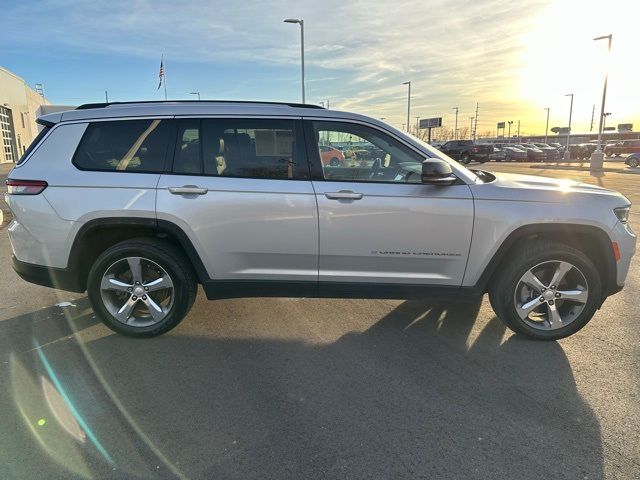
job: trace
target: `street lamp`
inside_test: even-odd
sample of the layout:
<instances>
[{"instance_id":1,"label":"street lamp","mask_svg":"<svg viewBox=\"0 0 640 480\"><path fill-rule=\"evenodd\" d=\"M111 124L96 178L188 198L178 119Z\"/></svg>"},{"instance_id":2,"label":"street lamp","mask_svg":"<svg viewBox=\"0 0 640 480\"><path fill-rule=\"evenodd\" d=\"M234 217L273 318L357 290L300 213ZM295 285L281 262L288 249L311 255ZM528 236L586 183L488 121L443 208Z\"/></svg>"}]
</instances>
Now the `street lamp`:
<instances>
[{"instance_id":1,"label":"street lamp","mask_svg":"<svg viewBox=\"0 0 640 480\"><path fill-rule=\"evenodd\" d=\"M284 20L284 23L300 24L301 42L301 69L302 91L302 103L305 104L305 79L304 81L305 76L304 57L304 21L301 19L297 19L289 18Z\"/></svg>"},{"instance_id":2,"label":"street lamp","mask_svg":"<svg viewBox=\"0 0 640 480\"><path fill-rule=\"evenodd\" d=\"M597 170L601 170L603 165L604 154L601 148L603 127L604 127L605 106L607 89L608 75L608 71L606 71L604 83L600 117L597 148L591 155L590 162L590 170L593 172ZM612 34L609 35L597 37L592 40L596 41L606 39L608 40L608 54L611 50Z\"/></svg>"},{"instance_id":3,"label":"street lamp","mask_svg":"<svg viewBox=\"0 0 640 480\"><path fill-rule=\"evenodd\" d=\"M566 162L569 162L571 158L570 147L571 121L572 123L572 112L574 97L574 93L566 94L564 95L571 97L569 117L569 123L567 135L566 147L563 160Z\"/></svg>"},{"instance_id":4,"label":"street lamp","mask_svg":"<svg viewBox=\"0 0 640 480\"><path fill-rule=\"evenodd\" d=\"M543 109L547 111L546 127L545 132L545 139L544 143L547 144L548 140L548 131L549 119L550 109L548 106L547 108Z\"/></svg>"},{"instance_id":5,"label":"street lamp","mask_svg":"<svg viewBox=\"0 0 640 480\"><path fill-rule=\"evenodd\" d=\"M407 121L406 123L407 131L409 131L410 127L409 128L410 122L409 124L410 114L410 110L411 90L411 81L401 83L404 85L408 85L407 108Z\"/></svg>"},{"instance_id":6,"label":"street lamp","mask_svg":"<svg viewBox=\"0 0 640 480\"><path fill-rule=\"evenodd\" d=\"M511 141L511 126L513 123L513 121L509 121L507 122L509 126L508 131L508 142L510 145Z\"/></svg>"},{"instance_id":7,"label":"street lamp","mask_svg":"<svg viewBox=\"0 0 640 480\"><path fill-rule=\"evenodd\" d=\"M455 136L454 140L457 140L458 124L458 117L459 107L453 107L451 108L455 110L455 121L454 136Z\"/></svg>"},{"instance_id":8,"label":"street lamp","mask_svg":"<svg viewBox=\"0 0 640 480\"><path fill-rule=\"evenodd\" d=\"M200 92L190 92L191 95L197 95L199 101L201 99Z\"/></svg>"}]
</instances>

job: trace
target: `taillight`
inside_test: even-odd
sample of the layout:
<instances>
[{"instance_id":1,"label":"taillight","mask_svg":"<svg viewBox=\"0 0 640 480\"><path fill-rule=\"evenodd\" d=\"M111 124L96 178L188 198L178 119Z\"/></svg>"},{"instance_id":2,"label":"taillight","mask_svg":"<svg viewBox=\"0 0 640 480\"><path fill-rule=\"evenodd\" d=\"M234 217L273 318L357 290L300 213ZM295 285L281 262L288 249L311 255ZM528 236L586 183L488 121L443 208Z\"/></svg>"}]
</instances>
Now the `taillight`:
<instances>
[{"instance_id":1,"label":"taillight","mask_svg":"<svg viewBox=\"0 0 640 480\"><path fill-rule=\"evenodd\" d=\"M479 148L477 147L473 147L472 150L473 153L477 153L479 152Z\"/></svg>"},{"instance_id":2,"label":"taillight","mask_svg":"<svg viewBox=\"0 0 640 480\"><path fill-rule=\"evenodd\" d=\"M21 180L7 179L6 183L7 185L7 189L9 194L18 195L35 195L39 194L46 188L48 184L44 181L32 180Z\"/></svg>"}]
</instances>

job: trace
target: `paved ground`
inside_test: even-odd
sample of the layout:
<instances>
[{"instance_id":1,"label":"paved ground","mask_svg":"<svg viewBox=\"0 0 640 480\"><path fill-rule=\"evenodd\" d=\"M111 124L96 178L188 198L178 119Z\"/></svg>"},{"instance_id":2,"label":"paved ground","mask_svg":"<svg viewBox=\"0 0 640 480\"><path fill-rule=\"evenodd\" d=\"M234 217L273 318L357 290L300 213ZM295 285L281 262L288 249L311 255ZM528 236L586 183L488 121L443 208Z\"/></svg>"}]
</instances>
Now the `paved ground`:
<instances>
[{"instance_id":1,"label":"paved ground","mask_svg":"<svg viewBox=\"0 0 640 480\"><path fill-rule=\"evenodd\" d=\"M306 478L564 478L569 479L640 478L640 300L640 266L636 258L625 290L608 300L589 325L576 335L556 343L532 342L513 337L494 316L486 299L446 304L434 299L407 301L281 299L252 299L206 302L202 294L186 320L170 334L153 340L133 340L115 335L96 321L84 297L23 283L9 268L10 250L4 222L0 234L0 479L102 478ZM584 172L532 169L526 164L486 164L486 169L575 178L617 189L640 205L640 176L614 173L594 179ZM640 232L640 210L636 207L630 222Z\"/></svg>"}]
</instances>

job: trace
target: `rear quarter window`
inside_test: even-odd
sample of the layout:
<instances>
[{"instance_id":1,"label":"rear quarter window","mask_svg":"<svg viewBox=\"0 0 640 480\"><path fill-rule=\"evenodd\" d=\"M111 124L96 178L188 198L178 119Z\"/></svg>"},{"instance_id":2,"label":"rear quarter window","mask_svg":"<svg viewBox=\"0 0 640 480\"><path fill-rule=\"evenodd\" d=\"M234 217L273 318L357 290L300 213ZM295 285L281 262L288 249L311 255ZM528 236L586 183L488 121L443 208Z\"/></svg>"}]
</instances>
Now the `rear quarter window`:
<instances>
[{"instance_id":1,"label":"rear quarter window","mask_svg":"<svg viewBox=\"0 0 640 480\"><path fill-rule=\"evenodd\" d=\"M161 173L164 169L164 164L169 136L169 121L154 119L147 120L127 120L109 121L90 123L82 138L74 157L73 162L80 170L113 171L120 171L146 173Z\"/></svg>"},{"instance_id":2,"label":"rear quarter window","mask_svg":"<svg viewBox=\"0 0 640 480\"><path fill-rule=\"evenodd\" d=\"M16 163L16 165L22 164L31 153L40 143L52 127L45 126L34 139L26 150Z\"/></svg>"}]
</instances>

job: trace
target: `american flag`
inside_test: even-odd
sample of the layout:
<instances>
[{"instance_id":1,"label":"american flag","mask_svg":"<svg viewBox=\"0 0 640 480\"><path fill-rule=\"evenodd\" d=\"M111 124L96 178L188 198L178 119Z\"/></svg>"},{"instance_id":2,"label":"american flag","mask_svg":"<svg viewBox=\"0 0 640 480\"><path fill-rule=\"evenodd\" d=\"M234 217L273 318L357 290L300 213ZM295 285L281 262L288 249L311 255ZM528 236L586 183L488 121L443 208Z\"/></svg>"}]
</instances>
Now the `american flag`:
<instances>
[{"instance_id":1,"label":"american flag","mask_svg":"<svg viewBox=\"0 0 640 480\"><path fill-rule=\"evenodd\" d=\"M159 84L157 88L159 90L162 85L164 75L163 58L161 58L161 61L159 71Z\"/></svg>"}]
</instances>

